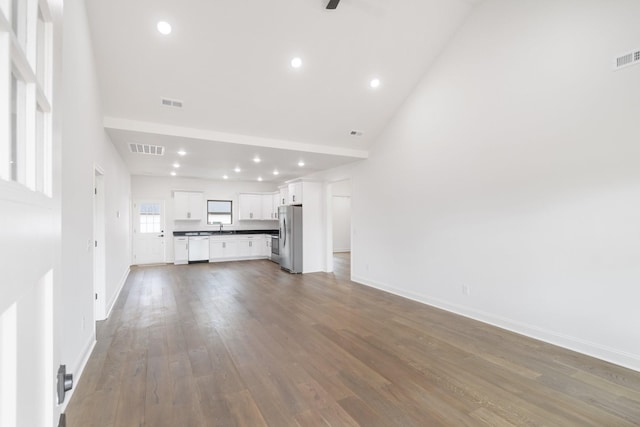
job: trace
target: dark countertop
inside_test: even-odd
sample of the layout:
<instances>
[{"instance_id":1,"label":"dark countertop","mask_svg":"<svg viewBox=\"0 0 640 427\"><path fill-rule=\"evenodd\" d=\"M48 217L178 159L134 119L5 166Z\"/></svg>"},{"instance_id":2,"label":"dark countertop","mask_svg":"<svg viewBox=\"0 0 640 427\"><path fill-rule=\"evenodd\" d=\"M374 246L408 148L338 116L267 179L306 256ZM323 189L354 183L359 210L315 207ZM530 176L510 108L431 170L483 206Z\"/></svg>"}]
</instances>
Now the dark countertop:
<instances>
[{"instance_id":1,"label":"dark countertop","mask_svg":"<svg viewBox=\"0 0 640 427\"><path fill-rule=\"evenodd\" d=\"M224 228L222 232L217 230L197 231L174 231L173 234L175 236L208 236L231 235L239 235L258 234L279 235L279 230L275 229L267 230L224 230Z\"/></svg>"}]
</instances>

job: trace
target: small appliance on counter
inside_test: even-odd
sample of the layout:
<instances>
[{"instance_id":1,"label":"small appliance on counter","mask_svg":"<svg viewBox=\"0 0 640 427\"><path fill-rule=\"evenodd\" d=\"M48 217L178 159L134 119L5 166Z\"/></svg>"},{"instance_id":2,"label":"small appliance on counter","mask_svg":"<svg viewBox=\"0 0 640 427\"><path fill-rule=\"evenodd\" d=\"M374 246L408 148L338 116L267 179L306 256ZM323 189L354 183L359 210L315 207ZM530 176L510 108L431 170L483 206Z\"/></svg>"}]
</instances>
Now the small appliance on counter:
<instances>
[{"instance_id":1,"label":"small appliance on counter","mask_svg":"<svg viewBox=\"0 0 640 427\"><path fill-rule=\"evenodd\" d=\"M278 209L280 229L279 250L279 256L281 268L291 273L302 273L303 267L302 232L303 234L302 221L302 206L280 206Z\"/></svg>"}]
</instances>

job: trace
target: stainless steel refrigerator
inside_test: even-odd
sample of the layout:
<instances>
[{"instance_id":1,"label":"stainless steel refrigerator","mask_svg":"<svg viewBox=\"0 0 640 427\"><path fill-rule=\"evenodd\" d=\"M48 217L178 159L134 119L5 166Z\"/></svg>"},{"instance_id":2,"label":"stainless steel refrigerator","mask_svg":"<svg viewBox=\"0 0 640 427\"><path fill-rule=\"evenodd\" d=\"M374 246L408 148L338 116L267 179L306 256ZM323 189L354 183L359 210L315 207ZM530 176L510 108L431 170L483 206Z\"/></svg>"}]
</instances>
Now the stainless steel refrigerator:
<instances>
[{"instance_id":1,"label":"stainless steel refrigerator","mask_svg":"<svg viewBox=\"0 0 640 427\"><path fill-rule=\"evenodd\" d=\"M302 244L303 240L302 213L303 206L280 206L278 209L279 216L280 232L279 246L280 256L280 264L281 268L292 273L302 273L303 265L303 252Z\"/></svg>"}]
</instances>

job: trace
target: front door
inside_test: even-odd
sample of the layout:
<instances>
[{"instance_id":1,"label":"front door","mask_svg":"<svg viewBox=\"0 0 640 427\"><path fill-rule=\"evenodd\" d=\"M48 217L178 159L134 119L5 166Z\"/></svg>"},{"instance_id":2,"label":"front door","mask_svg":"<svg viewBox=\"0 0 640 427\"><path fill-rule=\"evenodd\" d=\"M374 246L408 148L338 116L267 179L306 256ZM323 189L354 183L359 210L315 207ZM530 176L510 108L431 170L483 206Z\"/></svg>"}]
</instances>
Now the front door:
<instances>
[{"instance_id":1,"label":"front door","mask_svg":"<svg viewBox=\"0 0 640 427\"><path fill-rule=\"evenodd\" d=\"M133 218L134 222L133 231L133 264L137 265L161 263L165 263L165 236L164 232L165 226L164 205L164 201L142 200L134 202L133 209Z\"/></svg>"}]
</instances>

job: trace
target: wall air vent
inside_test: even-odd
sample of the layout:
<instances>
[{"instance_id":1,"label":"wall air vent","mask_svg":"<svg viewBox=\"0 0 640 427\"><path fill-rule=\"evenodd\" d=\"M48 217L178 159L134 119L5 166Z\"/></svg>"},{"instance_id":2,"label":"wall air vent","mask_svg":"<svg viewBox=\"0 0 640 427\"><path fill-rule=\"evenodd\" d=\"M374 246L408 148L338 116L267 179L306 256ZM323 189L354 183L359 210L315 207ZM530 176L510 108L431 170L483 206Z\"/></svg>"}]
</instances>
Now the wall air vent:
<instances>
[{"instance_id":1,"label":"wall air vent","mask_svg":"<svg viewBox=\"0 0 640 427\"><path fill-rule=\"evenodd\" d=\"M179 100L172 99L166 98L161 98L161 105L167 107L178 108L182 108L183 106L183 101Z\"/></svg>"},{"instance_id":2,"label":"wall air vent","mask_svg":"<svg viewBox=\"0 0 640 427\"><path fill-rule=\"evenodd\" d=\"M614 70L625 68L632 65L640 64L640 50L636 50L619 56L615 58Z\"/></svg>"},{"instance_id":3,"label":"wall air vent","mask_svg":"<svg viewBox=\"0 0 640 427\"><path fill-rule=\"evenodd\" d=\"M129 146L131 153L142 154L161 156L164 155L165 147L161 146L152 145L146 144L130 143Z\"/></svg>"}]
</instances>

